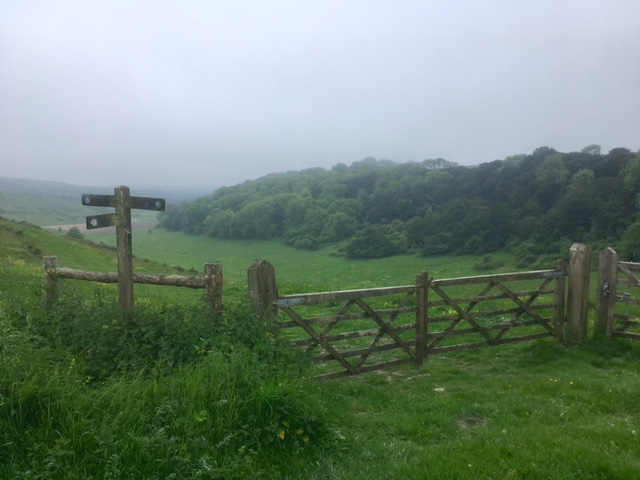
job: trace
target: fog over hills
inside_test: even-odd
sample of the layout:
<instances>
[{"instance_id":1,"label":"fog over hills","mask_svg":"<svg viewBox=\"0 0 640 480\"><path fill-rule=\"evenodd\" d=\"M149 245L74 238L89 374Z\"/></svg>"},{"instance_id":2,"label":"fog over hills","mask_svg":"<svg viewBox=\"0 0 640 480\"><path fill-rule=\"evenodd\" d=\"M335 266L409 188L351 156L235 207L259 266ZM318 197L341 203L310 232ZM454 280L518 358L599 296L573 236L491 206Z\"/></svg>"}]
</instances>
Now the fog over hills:
<instances>
[{"instance_id":1,"label":"fog over hills","mask_svg":"<svg viewBox=\"0 0 640 480\"><path fill-rule=\"evenodd\" d=\"M74 197L79 199L83 193L106 194L112 194L116 185L112 188L102 186L80 185L74 185L62 182L37 180L18 178L0 177L0 192L7 191L29 194L46 195L61 197ZM138 186L134 185L128 185L132 195L148 197L161 197L170 202L176 202L189 201L204 195L212 193L217 187L212 185L174 186L170 185L148 186Z\"/></svg>"}]
</instances>

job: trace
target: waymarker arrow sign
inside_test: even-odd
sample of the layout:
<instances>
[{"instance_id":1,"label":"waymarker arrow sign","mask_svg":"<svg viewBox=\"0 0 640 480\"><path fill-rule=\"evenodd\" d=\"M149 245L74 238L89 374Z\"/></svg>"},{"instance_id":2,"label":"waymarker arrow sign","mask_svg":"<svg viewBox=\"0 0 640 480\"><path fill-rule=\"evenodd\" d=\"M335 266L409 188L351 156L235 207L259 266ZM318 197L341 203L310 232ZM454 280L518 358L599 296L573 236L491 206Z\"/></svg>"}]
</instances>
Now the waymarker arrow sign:
<instances>
[{"instance_id":1,"label":"waymarker arrow sign","mask_svg":"<svg viewBox=\"0 0 640 480\"><path fill-rule=\"evenodd\" d=\"M86 226L87 230L95 229L104 227L113 226L116 224L114 212L113 213L105 214L89 216L86 217Z\"/></svg>"}]
</instances>

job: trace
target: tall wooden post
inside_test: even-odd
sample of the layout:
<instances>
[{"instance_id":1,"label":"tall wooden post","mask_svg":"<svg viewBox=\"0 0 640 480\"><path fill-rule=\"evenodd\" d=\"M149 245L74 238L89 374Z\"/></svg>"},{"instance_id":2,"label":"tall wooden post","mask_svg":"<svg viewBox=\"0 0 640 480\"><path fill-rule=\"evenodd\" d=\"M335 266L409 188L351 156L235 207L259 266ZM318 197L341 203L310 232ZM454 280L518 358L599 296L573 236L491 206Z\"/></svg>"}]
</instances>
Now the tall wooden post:
<instances>
[{"instance_id":1,"label":"tall wooden post","mask_svg":"<svg viewBox=\"0 0 640 480\"><path fill-rule=\"evenodd\" d=\"M581 343L586 337L587 333L589 290L590 278L591 256L591 248L585 244L575 243L570 250L570 272L568 292L567 321L568 330L567 333L567 340L574 343Z\"/></svg>"},{"instance_id":2,"label":"tall wooden post","mask_svg":"<svg viewBox=\"0 0 640 480\"><path fill-rule=\"evenodd\" d=\"M116 231L118 270L119 296L122 317L125 324L130 325L133 321L133 307L134 303L133 288L133 270L131 208L137 208L158 211L165 211L165 200L160 198L136 197L131 197L128 186L121 186L114 189L114 195L82 194L82 204L86 206L102 206L115 207L115 213L87 216L86 221L87 229L92 229L115 225Z\"/></svg>"},{"instance_id":3,"label":"tall wooden post","mask_svg":"<svg viewBox=\"0 0 640 480\"><path fill-rule=\"evenodd\" d=\"M222 302L223 278L221 262L215 262L213 263L206 263L204 267L205 293L205 301L209 312L215 317L219 318L222 314L223 307Z\"/></svg>"},{"instance_id":4,"label":"tall wooden post","mask_svg":"<svg viewBox=\"0 0 640 480\"><path fill-rule=\"evenodd\" d=\"M120 186L114 189L115 196L116 235L119 291L119 298L122 317L125 324L131 324L133 320L134 292L133 289L133 272L132 249L131 202L130 191L127 186Z\"/></svg>"},{"instance_id":5,"label":"tall wooden post","mask_svg":"<svg viewBox=\"0 0 640 480\"><path fill-rule=\"evenodd\" d=\"M566 276L564 275L557 278L555 298L556 309L555 310L555 335L557 341L564 341L564 330L566 318L565 315L565 303L566 281ZM556 264L556 270L566 273L566 264L564 260L558 260Z\"/></svg>"},{"instance_id":6,"label":"tall wooden post","mask_svg":"<svg viewBox=\"0 0 640 480\"><path fill-rule=\"evenodd\" d=\"M427 361L427 345L428 323L428 299L429 277L427 272L421 272L416 278L416 301L417 305L416 320L416 356L418 359L418 367L422 366Z\"/></svg>"},{"instance_id":7,"label":"tall wooden post","mask_svg":"<svg viewBox=\"0 0 640 480\"><path fill-rule=\"evenodd\" d=\"M275 275L275 270L272 264L265 260L261 259L256 261L248 270L248 277L249 293L251 301L258 315L264 320L271 318L273 319L277 318L278 308L275 302L278 298L278 292Z\"/></svg>"},{"instance_id":8,"label":"tall wooden post","mask_svg":"<svg viewBox=\"0 0 640 480\"><path fill-rule=\"evenodd\" d=\"M600 252L599 261L599 274L594 335L597 338L605 336L610 337L613 333L613 320L617 295L617 285L618 255L612 248L606 248Z\"/></svg>"},{"instance_id":9,"label":"tall wooden post","mask_svg":"<svg viewBox=\"0 0 640 480\"><path fill-rule=\"evenodd\" d=\"M58 256L44 256L44 268L43 291L43 303L45 308L48 309L52 307L56 302L59 296L59 292L56 274L56 269L58 265Z\"/></svg>"}]
</instances>

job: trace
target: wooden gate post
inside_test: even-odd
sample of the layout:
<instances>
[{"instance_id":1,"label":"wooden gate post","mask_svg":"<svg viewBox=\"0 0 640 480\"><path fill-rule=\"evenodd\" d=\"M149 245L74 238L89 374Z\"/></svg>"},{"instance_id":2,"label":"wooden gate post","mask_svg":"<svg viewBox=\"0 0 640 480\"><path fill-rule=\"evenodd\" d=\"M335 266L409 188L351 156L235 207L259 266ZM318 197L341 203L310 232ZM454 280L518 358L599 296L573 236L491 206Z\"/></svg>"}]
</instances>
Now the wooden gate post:
<instances>
[{"instance_id":1,"label":"wooden gate post","mask_svg":"<svg viewBox=\"0 0 640 480\"><path fill-rule=\"evenodd\" d=\"M566 319L565 314L565 303L566 281L566 262L563 260L558 260L556 264L556 270L564 272L564 275L558 278L557 279L555 298L556 309L555 314L555 339L560 342L564 340L564 331Z\"/></svg>"},{"instance_id":2,"label":"wooden gate post","mask_svg":"<svg viewBox=\"0 0 640 480\"><path fill-rule=\"evenodd\" d=\"M596 314L594 334L594 338L600 338L604 336L611 337L613 332L613 324L617 294L617 274L619 257L617 253L612 249L608 247L601 251L599 258L599 266Z\"/></svg>"},{"instance_id":3,"label":"wooden gate post","mask_svg":"<svg viewBox=\"0 0 640 480\"><path fill-rule=\"evenodd\" d=\"M58 263L58 256L43 256L44 264L43 295L43 303L45 308L48 309L52 307L57 301L59 294L59 290L57 281L56 270Z\"/></svg>"},{"instance_id":4,"label":"wooden gate post","mask_svg":"<svg viewBox=\"0 0 640 480\"><path fill-rule=\"evenodd\" d=\"M416 320L416 356L418 360L417 366L420 367L427 361L427 345L428 323L428 299L429 277L427 272L421 272L416 278L416 301L417 305Z\"/></svg>"},{"instance_id":5,"label":"wooden gate post","mask_svg":"<svg viewBox=\"0 0 640 480\"><path fill-rule=\"evenodd\" d=\"M589 294L590 272L592 251L590 247L584 244L574 243L570 250L570 271L568 291L567 322L568 327L567 338L568 342L578 343L583 341L587 335L588 310Z\"/></svg>"},{"instance_id":6,"label":"wooden gate post","mask_svg":"<svg viewBox=\"0 0 640 480\"><path fill-rule=\"evenodd\" d=\"M271 318L273 319L277 318L278 310L277 306L275 302L278 298L278 292L274 267L267 260L261 259L255 261L248 271L248 282L250 299L259 316L264 320Z\"/></svg>"},{"instance_id":7,"label":"wooden gate post","mask_svg":"<svg viewBox=\"0 0 640 480\"><path fill-rule=\"evenodd\" d=\"M214 262L212 263L206 263L204 267L205 293L205 301L208 311L215 317L219 318L222 314L222 299L223 281L222 266L221 262Z\"/></svg>"}]
</instances>

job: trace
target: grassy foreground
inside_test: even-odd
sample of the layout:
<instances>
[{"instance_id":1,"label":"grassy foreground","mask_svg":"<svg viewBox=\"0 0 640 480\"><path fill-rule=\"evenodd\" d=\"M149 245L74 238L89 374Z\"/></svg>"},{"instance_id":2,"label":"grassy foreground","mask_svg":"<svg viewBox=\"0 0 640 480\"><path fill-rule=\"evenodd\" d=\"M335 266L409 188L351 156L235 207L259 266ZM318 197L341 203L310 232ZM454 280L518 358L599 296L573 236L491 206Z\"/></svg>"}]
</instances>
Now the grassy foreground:
<instances>
[{"instance_id":1,"label":"grassy foreground","mask_svg":"<svg viewBox=\"0 0 640 480\"><path fill-rule=\"evenodd\" d=\"M76 243L24 225L1 223L0 240L0 478L143 478L472 479L640 479L640 345L624 341L587 342L579 347L559 345L550 340L434 356L420 369L411 366L319 384L305 380L306 359L257 322L241 302L230 302L224 320L214 324L202 314L192 292L181 298L140 290L135 330L123 330L114 309L115 290L110 286L76 286L66 282L61 303L53 312L44 312L40 305L41 254L58 254L67 267L109 269L113 252ZM286 277L287 287L297 291L331 289L349 275L345 260L326 256L332 275L325 285L319 272L303 283L304 275ZM386 275L408 275L411 283L413 276L400 258L396 269L391 258L388 262L366 262L367 279L375 285ZM459 267L446 277L475 273L458 258L424 259L430 266L448 262ZM174 237L174 250L191 251L195 244L181 244ZM236 245L236 255L245 263L246 245ZM309 256L309 262L323 263L321 252ZM148 262L148 270L170 268ZM175 265L176 259L157 259Z\"/></svg>"}]
</instances>

